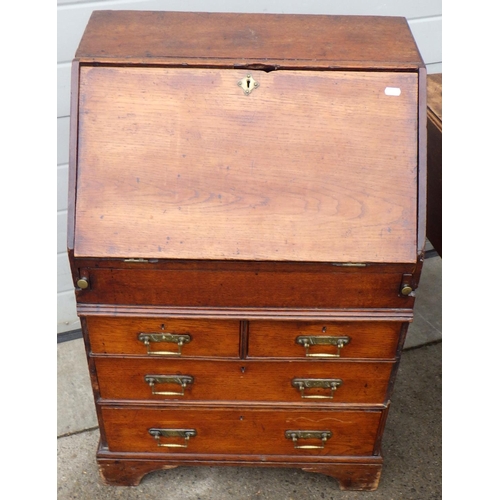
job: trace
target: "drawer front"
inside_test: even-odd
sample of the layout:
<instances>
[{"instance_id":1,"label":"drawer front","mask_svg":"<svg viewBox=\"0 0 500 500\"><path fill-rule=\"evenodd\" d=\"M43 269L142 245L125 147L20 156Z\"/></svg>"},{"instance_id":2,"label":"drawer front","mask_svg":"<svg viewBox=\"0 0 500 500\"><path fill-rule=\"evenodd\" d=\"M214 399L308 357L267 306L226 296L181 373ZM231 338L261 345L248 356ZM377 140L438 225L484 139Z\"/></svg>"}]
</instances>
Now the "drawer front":
<instances>
[{"instance_id":1,"label":"drawer front","mask_svg":"<svg viewBox=\"0 0 500 500\"><path fill-rule=\"evenodd\" d=\"M207 320L131 318L88 316L86 320L92 354L101 354L130 355L168 358L185 357L239 357L240 322L236 320Z\"/></svg>"},{"instance_id":2,"label":"drawer front","mask_svg":"<svg viewBox=\"0 0 500 500\"><path fill-rule=\"evenodd\" d=\"M177 401L226 401L290 402L314 404L337 403L362 404L381 404L385 402L388 384L393 366L393 362L313 362L301 361L284 363L276 361L218 361L130 359L95 357L101 398L118 400Z\"/></svg>"},{"instance_id":3,"label":"drawer front","mask_svg":"<svg viewBox=\"0 0 500 500\"><path fill-rule=\"evenodd\" d=\"M178 454L252 454L309 456L328 455L337 456L372 455L381 417L383 411L318 411L217 408L177 409L153 409L103 406L101 410L107 442L111 452L144 452ZM289 431L294 432L297 439L295 444ZM318 434L308 438L307 430ZM294 446L314 446L314 448L298 448ZM322 434L329 437L323 442L321 438ZM165 433L160 435L160 429Z\"/></svg>"},{"instance_id":4,"label":"drawer front","mask_svg":"<svg viewBox=\"0 0 500 500\"><path fill-rule=\"evenodd\" d=\"M249 358L268 357L286 357L310 359L340 359L363 358L395 359L403 323L399 322L373 322L369 321L351 322L319 322L275 321L250 321L249 326L249 333L248 354Z\"/></svg>"},{"instance_id":5,"label":"drawer front","mask_svg":"<svg viewBox=\"0 0 500 500\"><path fill-rule=\"evenodd\" d=\"M175 307L253 307L340 308L412 308L415 297L400 295L403 272L374 271L370 268L353 268L344 270L331 266L320 271L310 270L305 266L292 272L260 270L257 265L253 268L224 270L190 269L131 269L83 268L80 273L88 275L89 287L76 293L78 303L166 306Z\"/></svg>"}]
</instances>

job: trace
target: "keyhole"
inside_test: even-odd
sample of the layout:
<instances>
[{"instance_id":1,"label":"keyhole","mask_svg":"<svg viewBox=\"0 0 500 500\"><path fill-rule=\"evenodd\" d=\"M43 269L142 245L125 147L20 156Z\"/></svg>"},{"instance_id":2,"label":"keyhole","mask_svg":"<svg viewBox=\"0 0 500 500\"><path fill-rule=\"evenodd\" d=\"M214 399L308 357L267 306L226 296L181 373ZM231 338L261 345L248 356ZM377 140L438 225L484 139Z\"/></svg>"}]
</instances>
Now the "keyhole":
<instances>
[{"instance_id":1,"label":"keyhole","mask_svg":"<svg viewBox=\"0 0 500 500\"><path fill-rule=\"evenodd\" d=\"M322 329L322 332L325 333L327 329L327 328L325 325Z\"/></svg>"},{"instance_id":2,"label":"keyhole","mask_svg":"<svg viewBox=\"0 0 500 500\"><path fill-rule=\"evenodd\" d=\"M252 90L258 87L260 85L253 78L251 74L246 74L248 75L237 82L238 86L240 86L245 94L248 95L252 92Z\"/></svg>"}]
</instances>

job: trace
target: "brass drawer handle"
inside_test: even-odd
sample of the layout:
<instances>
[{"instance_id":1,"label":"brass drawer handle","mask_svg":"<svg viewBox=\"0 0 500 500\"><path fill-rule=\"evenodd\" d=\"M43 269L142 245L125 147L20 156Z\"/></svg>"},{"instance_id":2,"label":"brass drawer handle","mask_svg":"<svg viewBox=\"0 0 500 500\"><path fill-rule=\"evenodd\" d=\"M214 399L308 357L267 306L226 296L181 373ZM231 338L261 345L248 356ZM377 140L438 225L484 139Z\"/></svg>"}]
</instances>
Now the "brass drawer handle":
<instances>
[{"instance_id":1,"label":"brass drawer handle","mask_svg":"<svg viewBox=\"0 0 500 500\"><path fill-rule=\"evenodd\" d=\"M197 435L196 429L172 429L150 428L149 433L157 442L157 447L182 448L187 448L189 439ZM162 437L165 438L184 438L184 444L178 443L163 443L160 441Z\"/></svg>"},{"instance_id":2,"label":"brass drawer handle","mask_svg":"<svg viewBox=\"0 0 500 500\"><path fill-rule=\"evenodd\" d=\"M347 336L298 336L295 343L303 345L306 351L306 357L333 357L337 358L340 357L340 351L344 346L350 342L351 338ZM309 348L314 345L332 345L337 347L337 353L334 354L330 353L310 353Z\"/></svg>"},{"instance_id":3,"label":"brass drawer handle","mask_svg":"<svg viewBox=\"0 0 500 500\"><path fill-rule=\"evenodd\" d=\"M182 356L182 346L187 343L191 342L191 336L187 334L159 333L140 333L138 336L138 340L142 342L147 348L147 355ZM153 351L149 348L151 343L163 343L161 342L178 344L178 351Z\"/></svg>"},{"instance_id":4,"label":"brass drawer handle","mask_svg":"<svg viewBox=\"0 0 500 500\"><path fill-rule=\"evenodd\" d=\"M314 379L298 378L294 378L291 382L292 386L296 388L300 391L301 398L308 399L333 399L335 390L342 385L343 382L342 379ZM308 395L304 392L309 388L317 388L330 389L330 393L325 395L317 394L312 394Z\"/></svg>"},{"instance_id":5,"label":"brass drawer handle","mask_svg":"<svg viewBox=\"0 0 500 500\"><path fill-rule=\"evenodd\" d=\"M326 441L332 437L332 432L327 430L323 431L299 430L286 430L285 433L285 437L292 440L294 444L294 449L323 449ZM321 439L321 445L297 445L299 439Z\"/></svg>"},{"instance_id":6,"label":"brass drawer handle","mask_svg":"<svg viewBox=\"0 0 500 500\"><path fill-rule=\"evenodd\" d=\"M186 375L145 375L144 380L151 388L153 395L184 396L185 392L185 389L188 384L192 384L194 380L192 376ZM181 392L167 391L155 391L155 384L177 384L181 386Z\"/></svg>"}]
</instances>

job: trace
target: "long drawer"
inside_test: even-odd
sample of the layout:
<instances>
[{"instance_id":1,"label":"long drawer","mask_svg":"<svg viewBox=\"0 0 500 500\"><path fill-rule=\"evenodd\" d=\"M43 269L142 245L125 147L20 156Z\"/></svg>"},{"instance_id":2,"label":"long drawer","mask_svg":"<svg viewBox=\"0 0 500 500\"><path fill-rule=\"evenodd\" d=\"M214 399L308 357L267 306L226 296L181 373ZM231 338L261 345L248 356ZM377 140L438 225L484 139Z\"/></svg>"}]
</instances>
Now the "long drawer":
<instances>
[{"instance_id":1,"label":"long drawer","mask_svg":"<svg viewBox=\"0 0 500 500\"><path fill-rule=\"evenodd\" d=\"M184 409L165 409L137 407L102 406L103 424L108 447L111 452L141 452L164 453L180 455L187 453L222 454L240 454L319 456L329 455L336 456L373 455L377 433L383 411L319 411L237 408L215 408L207 407Z\"/></svg>"},{"instance_id":2,"label":"long drawer","mask_svg":"<svg viewBox=\"0 0 500 500\"><path fill-rule=\"evenodd\" d=\"M332 362L300 361L290 362L268 361L231 361L136 359L96 357L95 362L101 398L115 400L142 400L154 402L177 401L213 401L304 402L312 405L324 403L381 404L386 401L387 387L394 364L390 362Z\"/></svg>"},{"instance_id":3,"label":"long drawer","mask_svg":"<svg viewBox=\"0 0 500 500\"><path fill-rule=\"evenodd\" d=\"M238 357L240 347L240 324L239 320L169 319L109 317L100 316L87 316L86 322L89 333L91 352L97 354L105 354L173 357L177 356L190 357L201 357L205 356L222 357Z\"/></svg>"},{"instance_id":4,"label":"long drawer","mask_svg":"<svg viewBox=\"0 0 500 500\"><path fill-rule=\"evenodd\" d=\"M314 359L319 358L337 358L341 359L356 358L381 358L391 359L395 358L403 323L386 321L332 322L278 321L250 321L249 326L248 357L285 357Z\"/></svg>"},{"instance_id":5,"label":"long drawer","mask_svg":"<svg viewBox=\"0 0 500 500\"><path fill-rule=\"evenodd\" d=\"M77 291L78 303L166 306L173 307L252 307L278 308L285 307L308 308L409 308L413 307L414 297L400 294L405 273L412 273L414 267L401 265L390 267L381 265L362 268L346 268L324 265L318 269L306 264L288 268L285 272L278 267L243 265L235 269L225 264L216 269L197 268L193 262L192 268L157 269L153 263L147 268L80 268L79 272L88 278L89 286L85 289Z\"/></svg>"}]
</instances>

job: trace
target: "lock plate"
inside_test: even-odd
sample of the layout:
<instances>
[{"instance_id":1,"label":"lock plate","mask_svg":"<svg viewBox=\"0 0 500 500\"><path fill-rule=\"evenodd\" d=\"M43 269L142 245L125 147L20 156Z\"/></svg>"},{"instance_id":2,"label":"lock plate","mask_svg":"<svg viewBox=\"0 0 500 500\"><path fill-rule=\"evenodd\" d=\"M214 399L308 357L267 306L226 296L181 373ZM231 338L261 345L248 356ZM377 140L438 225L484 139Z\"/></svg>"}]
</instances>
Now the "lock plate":
<instances>
[{"instance_id":1,"label":"lock plate","mask_svg":"<svg viewBox=\"0 0 500 500\"><path fill-rule=\"evenodd\" d=\"M259 86L259 83L253 79L252 75L248 74L247 76L239 81L238 82L238 87L239 85L242 89L245 95L249 95L253 90Z\"/></svg>"}]
</instances>

